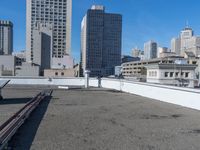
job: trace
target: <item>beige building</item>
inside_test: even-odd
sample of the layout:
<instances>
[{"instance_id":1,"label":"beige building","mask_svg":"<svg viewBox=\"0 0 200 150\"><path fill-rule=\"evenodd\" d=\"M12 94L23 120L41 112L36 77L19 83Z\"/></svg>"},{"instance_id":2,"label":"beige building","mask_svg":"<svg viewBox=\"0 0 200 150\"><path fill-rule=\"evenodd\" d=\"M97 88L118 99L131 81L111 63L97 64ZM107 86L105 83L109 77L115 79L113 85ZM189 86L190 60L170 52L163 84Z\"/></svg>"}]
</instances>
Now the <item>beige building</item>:
<instances>
[{"instance_id":1,"label":"beige building","mask_svg":"<svg viewBox=\"0 0 200 150\"><path fill-rule=\"evenodd\" d=\"M148 60L138 61L135 62L135 61L124 63L122 65L122 75L125 77L139 77L143 76L146 77L146 70L145 66L149 64L160 64L164 63L171 64L175 63L175 61L183 61L189 64L193 64L194 65L198 63L198 59L188 59L181 57L177 56L174 56L170 57L160 58Z\"/></svg>"},{"instance_id":2,"label":"beige building","mask_svg":"<svg viewBox=\"0 0 200 150\"><path fill-rule=\"evenodd\" d=\"M70 69L48 69L44 70L44 76L47 77L78 77L79 75L78 71L74 68Z\"/></svg>"},{"instance_id":3,"label":"beige building","mask_svg":"<svg viewBox=\"0 0 200 150\"><path fill-rule=\"evenodd\" d=\"M180 55L181 45L181 39L179 38L172 38L171 43L171 52L173 52L177 54L178 55Z\"/></svg>"},{"instance_id":4,"label":"beige building","mask_svg":"<svg viewBox=\"0 0 200 150\"><path fill-rule=\"evenodd\" d=\"M80 67L78 64L76 65L72 68L64 69L48 69L44 70L44 76L47 77L79 77L80 73Z\"/></svg>"},{"instance_id":5,"label":"beige building","mask_svg":"<svg viewBox=\"0 0 200 150\"><path fill-rule=\"evenodd\" d=\"M168 57L178 56L176 53L172 52L163 52L159 54L159 58L163 58Z\"/></svg>"},{"instance_id":6,"label":"beige building","mask_svg":"<svg viewBox=\"0 0 200 150\"><path fill-rule=\"evenodd\" d=\"M158 47L157 50L157 58L160 58L162 53L166 53L170 51L169 50L167 47Z\"/></svg>"}]
</instances>

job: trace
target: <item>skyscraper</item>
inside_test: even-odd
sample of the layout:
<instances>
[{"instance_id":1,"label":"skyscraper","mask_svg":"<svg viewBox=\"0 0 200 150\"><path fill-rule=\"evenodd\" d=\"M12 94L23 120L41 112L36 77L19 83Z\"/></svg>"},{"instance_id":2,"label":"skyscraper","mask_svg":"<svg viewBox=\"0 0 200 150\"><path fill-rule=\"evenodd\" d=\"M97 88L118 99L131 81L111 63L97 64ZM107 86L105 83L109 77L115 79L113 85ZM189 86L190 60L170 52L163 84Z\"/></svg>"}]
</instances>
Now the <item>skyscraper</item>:
<instances>
[{"instance_id":1,"label":"skyscraper","mask_svg":"<svg viewBox=\"0 0 200 150\"><path fill-rule=\"evenodd\" d=\"M181 31L180 36L179 38L173 38L171 41L171 47L172 51L179 55L184 56L184 54L187 50L187 52L192 52L195 56L199 56L200 54L200 37L194 36L194 32L193 32L192 28L191 28L187 26Z\"/></svg>"},{"instance_id":2,"label":"skyscraper","mask_svg":"<svg viewBox=\"0 0 200 150\"><path fill-rule=\"evenodd\" d=\"M181 32L180 36L181 40L181 55L183 55L183 53L186 49L190 47L190 43L189 45L191 39L194 35L194 33L192 29L188 27L184 28Z\"/></svg>"},{"instance_id":3,"label":"skyscraper","mask_svg":"<svg viewBox=\"0 0 200 150\"><path fill-rule=\"evenodd\" d=\"M53 48L51 54L52 54L52 58L62 58L66 55L70 55L71 54L70 49L71 51L71 26L72 4L72 0L26 0L26 5L27 9L26 16L26 41L27 57L27 61L32 63L34 55L33 50L33 31L35 24L48 24L52 25L53 31Z\"/></svg>"},{"instance_id":4,"label":"skyscraper","mask_svg":"<svg viewBox=\"0 0 200 150\"><path fill-rule=\"evenodd\" d=\"M8 21L6 21L0 20L0 55L11 55L13 51L13 26L12 22Z\"/></svg>"},{"instance_id":5,"label":"skyscraper","mask_svg":"<svg viewBox=\"0 0 200 150\"><path fill-rule=\"evenodd\" d=\"M171 51L177 54L178 55L180 55L181 51L180 52L181 48L181 39L179 38L172 38L171 43Z\"/></svg>"},{"instance_id":6,"label":"skyscraper","mask_svg":"<svg viewBox=\"0 0 200 150\"><path fill-rule=\"evenodd\" d=\"M153 59L153 58L157 58L157 43L151 40L151 41L146 42L144 45L144 56L146 60Z\"/></svg>"},{"instance_id":7,"label":"skyscraper","mask_svg":"<svg viewBox=\"0 0 200 150\"><path fill-rule=\"evenodd\" d=\"M91 71L90 75L93 76L97 76L101 75L104 76L108 76L114 74L114 67L120 65L121 61L121 48L122 26L122 17L120 14L116 14L106 13L105 10L104 6L100 6L95 5L97 6L92 6L92 8L87 11L87 13L83 19L81 27L81 64L83 71L87 70Z\"/></svg>"}]
</instances>

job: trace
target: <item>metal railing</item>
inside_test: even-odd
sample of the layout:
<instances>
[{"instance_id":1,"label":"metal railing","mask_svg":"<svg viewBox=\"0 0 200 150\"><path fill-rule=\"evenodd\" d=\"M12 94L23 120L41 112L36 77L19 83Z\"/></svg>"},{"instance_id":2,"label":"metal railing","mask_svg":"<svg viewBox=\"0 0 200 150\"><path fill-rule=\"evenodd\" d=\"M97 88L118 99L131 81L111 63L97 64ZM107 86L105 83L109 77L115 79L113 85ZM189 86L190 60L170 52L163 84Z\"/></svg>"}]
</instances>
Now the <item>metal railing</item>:
<instances>
[{"instance_id":1,"label":"metal railing","mask_svg":"<svg viewBox=\"0 0 200 150\"><path fill-rule=\"evenodd\" d=\"M22 108L11 117L4 123L0 126L0 150L3 150L9 141L12 137L17 131L20 127L22 125L32 112L40 103L46 96L51 96L52 92L52 90L46 90L44 91L43 91L38 94L32 99Z\"/></svg>"}]
</instances>

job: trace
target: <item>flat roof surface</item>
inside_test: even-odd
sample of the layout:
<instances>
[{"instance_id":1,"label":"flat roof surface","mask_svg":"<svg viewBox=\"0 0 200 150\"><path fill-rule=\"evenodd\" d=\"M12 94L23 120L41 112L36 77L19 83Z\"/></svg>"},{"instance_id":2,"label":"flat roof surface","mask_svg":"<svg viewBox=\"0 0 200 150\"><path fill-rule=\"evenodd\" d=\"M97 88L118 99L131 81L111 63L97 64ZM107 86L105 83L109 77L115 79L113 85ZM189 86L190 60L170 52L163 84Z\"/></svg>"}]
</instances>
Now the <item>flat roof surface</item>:
<instances>
[{"instance_id":1,"label":"flat roof surface","mask_svg":"<svg viewBox=\"0 0 200 150\"><path fill-rule=\"evenodd\" d=\"M44 100L41 104L20 129L9 144L13 149L20 150L25 150L29 149L36 150L52 150L56 149L63 150L136 150L152 150L165 149L170 150L174 149L179 150L193 150L200 149L200 111L190 109L138 96L105 89L95 89L83 90L77 89L65 91L56 89L53 92L52 98ZM43 88L34 87L18 88L7 87L3 90L4 102L0 102L0 119L1 123L8 117L22 106L33 96Z\"/></svg>"}]
</instances>

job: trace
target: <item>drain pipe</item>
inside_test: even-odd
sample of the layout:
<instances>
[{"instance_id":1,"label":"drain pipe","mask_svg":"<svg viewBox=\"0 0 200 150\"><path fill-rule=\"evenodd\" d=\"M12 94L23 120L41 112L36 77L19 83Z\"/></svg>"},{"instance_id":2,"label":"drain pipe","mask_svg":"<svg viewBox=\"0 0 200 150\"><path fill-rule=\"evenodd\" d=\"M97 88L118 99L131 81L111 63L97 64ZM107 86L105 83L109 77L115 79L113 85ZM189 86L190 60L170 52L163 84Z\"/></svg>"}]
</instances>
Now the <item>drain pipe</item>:
<instances>
[{"instance_id":1,"label":"drain pipe","mask_svg":"<svg viewBox=\"0 0 200 150\"><path fill-rule=\"evenodd\" d=\"M85 70L85 88L89 88L89 77L90 71L89 70Z\"/></svg>"}]
</instances>

